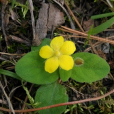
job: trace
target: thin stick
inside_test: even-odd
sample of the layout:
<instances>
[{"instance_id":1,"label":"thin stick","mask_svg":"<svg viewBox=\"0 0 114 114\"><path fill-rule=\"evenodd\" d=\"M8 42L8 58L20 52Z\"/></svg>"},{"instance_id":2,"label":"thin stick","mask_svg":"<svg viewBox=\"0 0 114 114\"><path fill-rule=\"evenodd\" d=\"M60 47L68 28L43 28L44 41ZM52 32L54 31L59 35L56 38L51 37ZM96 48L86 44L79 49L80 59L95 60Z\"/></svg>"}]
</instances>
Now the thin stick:
<instances>
[{"instance_id":1,"label":"thin stick","mask_svg":"<svg viewBox=\"0 0 114 114\"><path fill-rule=\"evenodd\" d=\"M93 101L99 100L108 96L113 93L114 93L114 89L105 94L101 96L93 98L86 99L78 101L69 102L57 104L43 107L39 108L32 109L22 110L14 110L14 111L19 113L22 112L29 112L41 110L52 108L61 106L70 105L81 103ZM11 112L11 110L4 108L0 107L1 112L2 111Z\"/></svg>"},{"instance_id":2,"label":"thin stick","mask_svg":"<svg viewBox=\"0 0 114 114\"><path fill-rule=\"evenodd\" d=\"M73 22L69 14L65 8L56 0L52 0L61 7L68 17L70 21L71 28L75 30L75 27Z\"/></svg>"},{"instance_id":3,"label":"thin stick","mask_svg":"<svg viewBox=\"0 0 114 114\"><path fill-rule=\"evenodd\" d=\"M6 93L2 84L0 80L0 86L6 98L9 105L9 109L10 108L12 113L15 114L15 112L12 105L10 100Z\"/></svg>"},{"instance_id":4,"label":"thin stick","mask_svg":"<svg viewBox=\"0 0 114 114\"><path fill-rule=\"evenodd\" d=\"M64 26L60 26L62 27L58 29L71 33L75 33L79 35L86 36L87 38L88 34L86 33L85 33L75 30L68 28ZM102 42L106 42L112 44L114 44L114 40L105 39L103 38L91 35L90 34L90 39L97 40Z\"/></svg>"},{"instance_id":5,"label":"thin stick","mask_svg":"<svg viewBox=\"0 0 114 114\"><path fill-rule=\"evenodd\" d=\"M6 5L6 1L4 2L2 2L2 9L1 13L2 23L2 29L5 40L6 44L7 52L8 50L8 45L9 47L8 40L5 30L5 26L4 17Z\"/></svg>"},{"instance_id":6,"label":"thin stick","mask_svg":"<svg viewBox=\"0 0 114 114\"><path fill-rule=\"evenodd\" d=\"M36 37L34 36L36 36L35 25L35 21L33 11L33 4L32 0L28 0L29 4L29 8L30 10L32 23L33 35L33 41Z\"/></svg>"},{"instance_id":7,"label":"thin stick","mask_svg":"<svg viewBox=\"0 0 114 114\"><path fill-rule=\"evenodd\" d=\"M2 52L0 52L0 54L13 56L24 56L26 54L14 54Z\"/></svg>"},{"instance_id":8,"label":"thin stick","mask_svg":"<svg viewBox=\"0 0 114 114\"><path fill-rule=\"evenodd\" d=\"M97 42L92 45L95 47L96 47L101 44L101 42ZM91 47L89 47L85 49L84 52L87 52L91 50Z\"/></svg>"},{"instance_id":9,"label":"thin stick","mask_svg":"<svg viewBox=\"0 0 114 114\"><path fill-rule=\"evenodd\" d=\"M65 3L66 6L70 13L73 17L75 21L79 27L82 32L84 32L84 30L83 29L78 21L78 20L73 13L67 4ZM98 55L97 51L96 50L93 46L91 41L89 39L89 43L94 53Z\"/></svg>"},{"instance_id":10,"label":"thin stick","mask_svg":"<svg viewBox=\"0 0 114 114\"><path fill-rule=\"evenodd\" d=\"M75 16L67 4L66 2L65 4L68 10L72 16L79 27L82 32L84 32L84 31L79 22L78 21L77 17L75 17Z\"/></svg>"},{"instance_id":11,"label":"thin stick","mask_svg":"<svg viewBox=\"0 0 114 114\"><path fill-rule=\"evenodd\" d=\"M91 47L91 49L92 49L94 53L98 55L98 53L94 47L91 41L89 39L89 43Z\"/></svg>"},{"instance_id":12,"label":"thin stick","mask_svg":"<svg viewBox=\"0 0 114 114\"><path fill-rule=\"evenodd\" d=\"M110 72L109 75L114 82L114 78L112 74Z\"/></svg>"},{"instance_id":13,"label":"thin stick","mask_svg":"<svg viewBox=\"0 0 114 114\"><path fill-rule=\"evenodd\" d=\"M110 7L111 8L113 8L113 6L110 1L111 0L106 0L108 4Z\"/></svg>"}]
</instances>

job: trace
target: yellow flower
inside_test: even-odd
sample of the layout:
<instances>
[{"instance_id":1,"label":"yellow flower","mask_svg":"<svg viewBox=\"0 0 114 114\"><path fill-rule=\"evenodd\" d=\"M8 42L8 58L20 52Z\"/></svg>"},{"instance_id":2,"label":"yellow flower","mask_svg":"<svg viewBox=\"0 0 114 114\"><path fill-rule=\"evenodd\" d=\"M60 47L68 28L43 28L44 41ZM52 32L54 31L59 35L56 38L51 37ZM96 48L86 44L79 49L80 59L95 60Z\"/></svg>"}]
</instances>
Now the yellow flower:
<instances>
[{"instance_id":1,"label":"yellow flower","mask_svg":"<svg viewBox=\"0 0 114 114\"><path fill-rule=\"evenodd\" d=\"M61 36L53 38L50 44L50 46L47 45L42 47L39 52L39 54L42 58L47 59L45 62L45 71L50 72L48 73L52 73L57 70L59 66L63 69L65 70L69 70L73 68L74 64L74 61L73 58L69 55L73 54L76 49L75 44L71 41L64 41L64 38Z\"/></svg>"}]
</instances>

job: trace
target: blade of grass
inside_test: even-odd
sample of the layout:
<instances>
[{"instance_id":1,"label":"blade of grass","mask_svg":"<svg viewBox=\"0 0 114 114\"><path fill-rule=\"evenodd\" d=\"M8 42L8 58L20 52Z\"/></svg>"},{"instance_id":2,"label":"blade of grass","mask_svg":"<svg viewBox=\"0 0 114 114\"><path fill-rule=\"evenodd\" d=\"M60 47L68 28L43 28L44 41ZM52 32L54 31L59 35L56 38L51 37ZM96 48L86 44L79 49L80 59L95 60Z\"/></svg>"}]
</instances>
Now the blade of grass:
<instances>
[{"instance_id":1,"label":"blade of grass","mask_svg":"<svg viewBox=\"0 0 114 114\"><path fill-rule=\"evenodd\" d=\"M16 2L16 0L12 0L12 1L11 5L12 3L11 8L13 8Z\"/></svg>"},{"instance_id":2,"label":"blade of grass","mask_svg":"<svg viewBox=\"0 0 114 114\"><path fill-rule=\"evenodd\" d=\"M0 69L0 74L6 75L17 79L22 80L16 73L6 70L2 69Z\"/></svg>"},{"instance_id":3,"label":"blade of grass","mask_svg":"<svg viewBox=\"0 0 114 114\"><path fill-rule=\"evenodd\" d=\"M88 33L88 36L86 41L84 45L84 47L87 45L90 38L91 33L93 28L93 25L92 25Z\"/></svg>"},{"instance_id":4,"label":"blade of grass","mask_svg":"<svg viewBox=\"0 0 114 114\"><path fill-rule=\"evenodd\" d=\"M105 17L113 16L114 14L114 12L109 13L102 14L91 16L91 19L97 19Z\"/></svg>"},{"instance_id":5,"label":"blade of grass","mask_svg":"<svg viewBox=\"0 0 114 114\"><path fill-rule=\"evenodd\" d=\"M110 27L110 26L114 24L114 17L112 17L112 18L108 20L102 24L94 28L93 29L91 33L91 35L94 35L99 33L105 30Z\"/></svg>"}]
</instances>

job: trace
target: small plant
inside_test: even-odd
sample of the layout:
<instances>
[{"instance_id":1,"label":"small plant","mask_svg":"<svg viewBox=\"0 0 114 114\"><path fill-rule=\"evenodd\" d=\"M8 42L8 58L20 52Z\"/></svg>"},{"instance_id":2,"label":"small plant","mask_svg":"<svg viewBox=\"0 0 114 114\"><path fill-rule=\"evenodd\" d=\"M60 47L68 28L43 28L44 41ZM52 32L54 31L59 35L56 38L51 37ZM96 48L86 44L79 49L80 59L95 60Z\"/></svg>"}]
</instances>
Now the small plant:
<instances>
[{"instance_id":1,"label":"small plant","mask_svg":"<svg viewBox=\"0 0 114 114\"><path fill-rule=\"evenodd\" d=\"M21 7L22 15L23 13L23 17L25 20L25 17L29 9L28 1L27 0L25 4L22 4L16 1L17 0L13 0L11 1L12 5L12 9L14 7Z\"/></svg>"},{"instance_id":2,"label":"small plant","mask_svg":"<svg viewBox=\"0 0 114 114\"><path fill-rule=\"evenodd\" d=\"M46 38L42 41L41 45L40 45L36 47L31 47L32 51L27 54L20 59L17 63L15 67L15 69L16 73L11 72L11 71L0 69L0 74L3 74L18 79L22 81L28 81L28 82L36 84L41 85L38 89L35 96L35 99L32 98L29 93L26 87L22 84L24 89L25 90L27 94L32 107L34 108L37 107L49 106L50 105L68 102L68 96L67 96L65 87L60 84L60 81L64 81L62 82L68 81L69 78L71 78L75 81L79 82L83 82L90 83L99 80L103 78L108 74L110 69L108 64L105 60L98 56L94 54L82 52L76 53L74 53L76 49L75 44L71 41L65 41L63 37L59 36L54 38L53 37L52 42L50 39ZM48 114L46 113L53 114L61 114L66 108L66 106L61 106L63 107L58 107L37 111L41 114Z\"/></svg>"},{"instance_id":3,"label":"small plant","mask_svg":"<svg viewBox=\"0 0 114 114\"><path fill-rule=\"evenodd\" d=\"M110 69L108 64L105 60L98 56L94 54L82 52L76 53L74 53L76 49L75 44L71 41L65 41L63 37L59 36L54 38L53 37L52 42L50 39L46 38L42 41L41 45L40 45L36 47L31 47L32 51L27 54L20 59L17 63L15 67L15 70L19 79L19 77L23 80L28 81L28 82L41 85L38 89L35 96L35 102L40 104L37 107L49 106L50 105L66 102L68 102L68 96L67 96L65 87L61 85L59 80L60 80L64 82L71 78L79 82L85 82L90 83L99 80L103 78L108 74ZM39 114L61 114L66 109L66 105L61 107L57 107L39 111ZM3 71L1 73L5 74Z\"/></svg>"}]
</instances>

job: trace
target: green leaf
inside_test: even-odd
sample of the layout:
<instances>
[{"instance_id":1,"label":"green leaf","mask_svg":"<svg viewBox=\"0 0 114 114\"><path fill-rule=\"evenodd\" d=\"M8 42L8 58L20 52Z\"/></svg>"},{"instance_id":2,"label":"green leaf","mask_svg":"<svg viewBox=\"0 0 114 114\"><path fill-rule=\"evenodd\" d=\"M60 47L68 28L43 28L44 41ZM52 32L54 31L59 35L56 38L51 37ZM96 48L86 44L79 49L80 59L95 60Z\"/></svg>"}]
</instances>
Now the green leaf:
<instances>
[{"instance_id":1,"label":"green leaf","mask_svg":"<svg viewBox=\"0 0 114 114\"><path fill-rule=\"evenodd\" d=\"M61 103L68 102L68 96L66 95L66 91L64 87L57 82L50 84L41 86L37 91L36 93L35 100L36 102L40 102L40 105L37 107L42 107L56 104ZM39 111L38 110L39 114L61 114L66 108L66 106L60 106L62 107L57 107L43 110Z\"/></svg>"},{"instance_id":2,"label":"green leaf","mask_svg":"<svg viewBox=\"0 0 114 114\"><path fill-rule=\"evenodd\" d=\"M16 73L6 70L0 69L0 74L6 75L17 79L22 80Z\"/></svg>"},{"instance_id":3,"label":"green leaf","mask_svg":"<svg viewBox=\"0 0 114 114\"><path fill-rule=\"evenodd\" d=\"M13 8L16 2L16 0L12 0L11 5L12 3L11 8Z\"/></svg>"},{"instance_id":4,"label":"green leaf","mask_svg":"<svg viewBox=\"0 0 114 114\"><path fill-rule=\"evenodd\" d=\"M53 73L49 73L44 70L45 60L46 59L41 58L39 55L39 51L33 51L31 52L30 52L21 58L17 63L15 67L15 70L18 75L23 79L29 82L37 84L47 84L51 83L55 81L59 78L58 70Z\"/></svg>"},{"instance_id":5,"label":"green leaf","mask_svg":"<svg viewBox=\"0 0 114 114\"><path fill-rule=\"evenodd\" d=\"M94 35L99 33L105 30L110 27L110 26L114 24L114 17L112 17L112 18L108 20L102 24L92 29L91 35Z\"/></svg>"},{"instance_id":6,"label":"green leaf","mask_svg":"<svg viewBox=\"0 0 114 114\"><path fill-rule=\"evenodd\" d=\"M97 19L105 17L113 16L114 14L114 12L109 13L102 14L91 16L91 19Z\"/></svg>"},{"instance_id":7,"label":"green leaf","mask_svg":"<svg viewBox=\"0 0 114 114\"><path fill-rule=\"evenodd\" d=\"M71 70L69 70L67 71L60 68L59 71L61 80L64 82L68 80L71 76Z\"/></svg>"},{"instance_id":8,"label":"green leaf","mask_svg":"<svg viewBox=\"0 0 114 114\"><path fill-rule=\"evenodd\" d=\"M31 51L40 50L41 47L45 45L50 45L50 42L51 40L47 38L45 38L45 40L44 38L39 46L33 46L31 47Z\"/></svg>"},{"instance_id":9,"label":"green leaf","mask_svg":"<svg viewBox=\"0 0 114 114\"><path fill-rule=\"evenodd\" d=\"M90 83L101 79L103 78L109 73L110 69L109 65L108 64L105 60L98 56L94 54L83 52L79 53L77 53L73 55L74 61L76 58L80 58L83 59L84 63L83 61L83 64L79 65L75 65L73 69L72 68L72 73L71 78L79 82L86 82Z\"/></svg>"}]
</instances>

